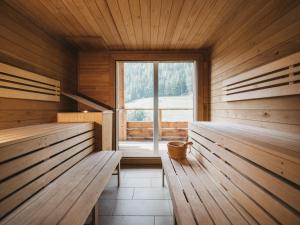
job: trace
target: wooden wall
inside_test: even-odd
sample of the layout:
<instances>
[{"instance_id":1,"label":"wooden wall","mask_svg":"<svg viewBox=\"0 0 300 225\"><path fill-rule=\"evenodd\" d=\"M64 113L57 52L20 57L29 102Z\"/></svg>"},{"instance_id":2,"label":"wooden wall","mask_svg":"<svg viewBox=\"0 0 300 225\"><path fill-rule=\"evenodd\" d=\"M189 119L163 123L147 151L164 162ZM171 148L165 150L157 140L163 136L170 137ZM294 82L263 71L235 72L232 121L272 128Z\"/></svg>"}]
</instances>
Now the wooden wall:
<instances>
[{"instance_id":1,"label":"wooden wall","mask_svg":"<svg viewBox=\"0 0 300 225\"><path fill-rule=\"evenodd\" d=\"M0 4L0 61L53 78L61 81L62 89L69 92L76 91L77 83L77 78L76 74L77 62L76 53L68 48L59 41L51 37L44 31L1 1ZM0 98L0 129L36 124L56 121L56 111L68 111L76 109L76 104L62 97L60 103L12 99L4 98Z\"/></svg>"},{"instance_id":2,"label":"wooden wall","mask_svg":"<svg viewBox=\"0 0 300 225\"><path fill-rule=\"evenodd\" d=\"M253 11L251 17L245 18L246 15L241 14L237 14L234 19L235 23L228 24L223 30L223 38L215 44L212 51L211 85L211 118L215 121L226 121L293 132L300 132L300 96L280 97L256 100L252 100L231 102L223 102L221 97L222 93L221 86L224 79L231 77L240 73L275 60L287 55L300 51L300 7L297 1L270 1L267 8L264 8Z\"/></svg>"},{"instance_id":3,"label":"wooden wall","mask_svg":"<svg viewBox=\"0 0 300 225\"><path fill-rule=\"evenodd\" d=\"M154 61L156 60L161 61L194 60L197 62L198 80L198 116L199 120L208 120L209 118L209 62L207 50L201 51L127 51L94 52L79 52L79 65L78 69L79 73L79 78L78 91L87 96L103 103L113 108L116 108L115 83L115 61L136 61L140 60L149 61Z\"/></svg>"},{"instance_id":4,"label":"wooden wall","mask_svg":"<svg viewBox=\"0 0 300 225\"><path fill-rule=\"evenodd\" d=\"M115 108L115 86L114 65L111 54L106 52L80 52L78 59L79 59L78 66L78 91L83 94L100 102L106 105Z\"/></svg>"}]
</instances>

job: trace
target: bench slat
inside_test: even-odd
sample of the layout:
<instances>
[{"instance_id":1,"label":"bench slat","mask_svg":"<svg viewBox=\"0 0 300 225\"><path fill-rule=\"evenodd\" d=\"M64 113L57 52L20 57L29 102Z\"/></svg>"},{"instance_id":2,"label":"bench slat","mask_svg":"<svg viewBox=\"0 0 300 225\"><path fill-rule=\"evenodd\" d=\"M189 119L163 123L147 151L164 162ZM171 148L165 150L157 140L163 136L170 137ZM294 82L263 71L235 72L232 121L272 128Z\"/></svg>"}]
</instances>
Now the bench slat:
<instances>
[{"instance_id":1,"label":"bench slat","mask_svg":"<svg viewBox=\"0 0 300 225\"><path fill-rule=\"evenodd\" d=\"M109 180L115 169L120 162L121 156L121 152L109 151L93 152L95 148L94 125L91 123L54 123L18 128L8 129L0 131L0 225L9 224L20 224L24 225L39 224L59 224L64 221L65 224L83 224L87 218Z\"/></svg>"},{"instance_id":2,"label":"bench slat","mask_svg":"<svg viewBox=\"0 0 300 225\"><path fill-rule=\"evenodd\" d=\"M78 225L83 224L86 220L90 212L100 196L100 195L104 189L117 165L119 164L121 157L121 153L115 151L113 155L103 168L97 175L89 184L88 186L73 205L71 209L67 213L59 223L59 224L64 225L62 224L69 225L67 224ZM52 224L52 218L55 219L54 217L55 213L45 221L43 223L51 225Z\"/></svg>"},{"instance_id":3,"label":"bench slat","mask_svg":"<svg viewBox=\"0 0 300 225\"><path fill-rule=\"evenodd\" d=\"M71 207L81 193L89 184L90 179L92 179L99 173L110 158L113 154L113 152L101 152L101 154L95 153L90 156L85 160L90 162L90 168L80 163L75 166L81 168L82 171L86 170L85 175L78 177L73 177L62 175L59 180L63 180L58 186L51 190L40 199L44 203L43 207L38 209L38 213L32 218L30 218L30 224L57 224L60 220ZM57 192L54 196L48 199L47 196L51 195L53 192ZM51 220L44 220L50 215ZM45 189L51 189L51 184ZM98 199L94 195L89 197ZM59 190L59 187L63 188L63 190ZM92 156L96 154L99 156Z\"/></svg>"},{"instance_id":4,"label":"bench slat","mask_svg":"<svg viewBox=\"0 0 300 225\"><path fill-rule=\"evenodd\" d=\"M192 149L192 154L194 155L198 162L202 162L200 163L206 168L210 175L215 181L219 183L224 187L225 187L232 197L242 205L247 211L250 214L257 220L259 224L264 224L273 225L278 224L277 222L260 207L247 195L243 192L236 186L232 183L230 181L222 172L216 169L211 163L196 150Z\"/></svg>"},{"instance_id":5,"label":"bench slat","mask_svg":"<svg viewBox=\"0 0 300 225\"><path fill-rule=\"evenodd\" d=\"M202 193L206 190L197 190L197 194L196 191L191 184L189 179L181 167L180 163L174 160L170 160L173 165L177 175L179 179L183 189L186 196L187 200L191 207L191 209L198 224L214 224L209 215L207 211L207 209L214 220L215 218L216 224L222 224L226 225L227 224L229 225L230 223L227 218L223 215L222 211L217 206L211 196ZM209 197L208 202L206 198L206 197ZM207 204L205 203L210 202ZM200 197L201 199L198 198Z\"/></svg>"},{"instance_id":6,"label":"bench slat","mask_svg":"<svg viewBox=\"0 0 300 225\"><path fill-rule=\"evenodd\" d=\"M221 171L237 186L252 197L254 200L266 210L275 218L283 224L296 224L300 221L298 217L279 202L271 196L264 190L260 188L238 172L219 158L212 154L204 148L200 146L195 143L196 149L203 155L207 158Z\"/></svg>"},{"instance_id":7,"label":"bench slat","mask_svg":"<svg viewBox=\"0 0 300 225\"><path fill-rule=\"evenodd\" d=\"M172 199L174 199L173 204L173 208L175 212L177 223L180 225L196 225L196 223L193 216L191 212L190 206L187 202L183 193L182 190L180 183L178 180L176 175L169 158L166 154L162 154L161 158L168 183L169 188Z\"/></svg>"},{"instance_id":8,"label":"bench slat","mask_svg":"<svg viewBox=\"0 0 300 225\"><path fill-rule=\"evenodd\" d=\"M296 172L300 170L300 165L297 158L293 157L291 154L295 154L295 152L290 150L289 152L290 154L283 154L277 151L272 152L272 149L267 149L263 148L259 145L254 145L250 142L245 143L240 139L235 138L229 135L226 135L226 132L215 131L212 129L207 129L205 123L203 126L198 123L195 124L189 124L191 130L201 134L210 140L216 143L221 146L225 146L235 153L273 172L280 176L293 182L299 185L300 183L300 176L298 172Z\"/></svg>"},{"instance_id":9,"label":"bench slat","mask_svg":"<svg viewBox=\"0 0 300 225\"><path fill-rule=\"evenodd\" d=\"M3 142L2 147L0 142L0 163L22 155L27 154L38 149L43 148L50 145L67 139L85 132L93 130L94 126L90 123L80 123L78 124L67 125L63 124L58 124L54 125L50 124L51 130L46 132L42 130L39 130L39 124L36 128L31 128L31 132L26 130L23 134L13 141ZM34 135L30 138L30 134ZM6 133L5 131L1 133Z\"/></svg>"},{"instance_id":10,"label":"bench slat","mask_svg":"<svg viewBox=\"0 0 300 225\"><path fill-rule=\"evenodd\" d=\"M0 180L2 180L9 176L10 176L31 166L49 158L83 141L93 137L93 131L89 131L91 132L81 134L81 135L72 138L58 143L42 149L34 152L25 156L24 156L0 165Z\"/></svg>"},{"instance_id":11,"label":"bench slat","mask_svg":"<svg viewBox=\"0 0 300 225\"><path fill-rule=\"evenodd\" d=\"M23 186L35 179L44 174L56 166L60 164L74 155L93 144L93 140L87 140L75 146L74 146L58 155L55 156L48 160L29 169L24 172L17 175L1 183L0 184L0 199L1 199L12 193Z\"/></svg>"},{"instance_id":12,"label":"bench slat","mask_svg":"<svg viewBox=\"0 0 300 225\"><path fill-rule=\"evenodd\" d=\"M187 161L186 159L182 165L184 169L187 173L195 188L199 188L207 190L206 191L205 195L209 196L213 196L213 198L216 202L218 206L219 210L220 208L226 216L230 221L231 224L237 224L242 225L248 224L246 221L234 207L212 181L208 176L203 167L200 166L196 164L195 159L195 158L190 157L189 156ZM216 224L220 217L219 217L214 220ZM221 219L220 224L224 224L222 220ZM206 202L205 199L204 202Z\"/></svg>"},{"instance_id":13,"label":"bench slat","mask_svg":"<svg viewBox=\"0 0 300 225\"><path fill-rule=\"evenodd\" d=\"M215 154L217 155L230 164L241 173L253 180L255 182L259 184L266 189L270 191L291 206L300 211L300 191L296 188L292 186L280 179L262 169L243 159L213 142L212 142L196 133L191 130L190 136L194 141L197 146L197 142L201 143L201 145L205 147Z\"/></svg>"},{"instance_id":14,"label":"bench slat","mask_svg":"<svg viewBox=\"0 0 300 225\"><path fill-rule=\"evenodd\" d=\"M40 177L36 180L18 191L9 197L0 202L0 212L1 217L2 217L12 210L17 206L47 185L53 180L55 179L79 161L88 154L92 152L93 150L93 146L90 146L82 152L76 155L65 162L59 165L59 166Z\"/></svg>"},{"instance_id":15,"label":"bench slat","mask_svg":"<svg viewBox=\"0 0 300 225\"><path fill-rule=\"evenodd\" d=\"M185 166L186 171L191 171L189 176L192 176L192 172L193 170L196 175L197 176L192 178L201 185L202 184L206 185L207 189L210 193L211 195L215 197L216 195L216 200L219 201L218 199L220 198L224 198L226 199L219 203L219 204L222 208L222 209L230 219L230 221L235 221L238 223L244 223L241 221L240 215L237 215L238 211L244 219L250 224L252 225L256 225L258 224L248 212L238 204L237 203L224 188L219 183L214 181L209 175L209 173L206 168L203 167L192 154L188 154L188 159L190 166ZM222 192L220 193L222 194L218 194L218 191ZM227 204L226 200L229 202ZM197 180L200 179L200 181Z\"/></svg>"},{"instance_id":16,"label":"bench slat","mask_svg":"<svg viewBox=\"0 0 300 225\"><path fill-rule=\"evenodd\" d=\"M23 207L23 205L21 206L22 210L16 215L14 215L14 211L10 216L13 217L2 224L40 224L41 220L45 218L70 192L90 173L93 168L100 164L105 162L105 155L109 158L109 154L102 152L91 154L82 160L61 176L56 180L41 191L42 194L37 198L28 200L29 204Z\"/></svg>"}]
</instances>

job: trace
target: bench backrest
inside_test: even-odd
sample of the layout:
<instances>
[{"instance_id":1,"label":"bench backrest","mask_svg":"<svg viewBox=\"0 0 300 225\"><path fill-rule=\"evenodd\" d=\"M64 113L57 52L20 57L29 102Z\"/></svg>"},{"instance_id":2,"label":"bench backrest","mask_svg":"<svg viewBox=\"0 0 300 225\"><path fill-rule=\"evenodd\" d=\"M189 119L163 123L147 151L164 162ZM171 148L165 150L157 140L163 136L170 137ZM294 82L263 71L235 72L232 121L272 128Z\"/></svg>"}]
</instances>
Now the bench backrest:
<instances>
[{"instance_id":1,"label":"bench backrest","mask_svg":"<svg viewBox=\"0 0 300 225\"><path fill-rule=\"evenodd\" d=\"M17 128L4 130L0 131L0 218L2 218L18 206L29 198L34 196L36 193L94 150L94 125L91 123L82 123L62 124L55 123L51 124L47 124Z\"/></svg>"},{"instance_id":2,"label":"bench backrest","mask_svg":"<svg viewBox=\"0 0 300 225\"><path fill-rule=\"evenodd\" d=\"M201 123L198 122L189 124L189 136L193 144L192 153L208 172L216 183L232 196L234 200L246 210L247 214L254 218L259 224L299 224L300 219L299 215L300 209L300 192L299 188L300 180L300 143L299 136L289 135L282 133L242 126L216 123Z\"/></svg>"}]
</instances>

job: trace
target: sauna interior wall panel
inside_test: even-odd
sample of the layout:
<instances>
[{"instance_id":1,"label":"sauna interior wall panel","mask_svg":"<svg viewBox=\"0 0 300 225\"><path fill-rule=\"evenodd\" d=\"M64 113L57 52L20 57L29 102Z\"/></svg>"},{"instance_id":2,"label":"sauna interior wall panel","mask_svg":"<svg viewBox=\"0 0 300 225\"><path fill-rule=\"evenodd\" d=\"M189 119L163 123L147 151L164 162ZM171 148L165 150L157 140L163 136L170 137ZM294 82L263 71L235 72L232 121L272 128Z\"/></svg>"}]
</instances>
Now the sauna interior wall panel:
<instances>
[{"instance_id":1,"label":"sauna interior wall panel","mask_svg":"<svg viewBox=\"0 0 300 225\"><path fill-rule=\"evenodd\" d=\"M77 79L76 75L77 65L77 58L75 52L63 44L59 40L55 39L28 19L23 16L4 2L0 1L0 61L17 67L43 75L60 81L62 90L70 92L76 91L77 85ZM56 121L56 113L59 111L68 111L76 109L76 104L62 97L60 103L4 98L0 98L0 129L23 126Z\"/></svg>"},{"instance_id":2,"label":"sauna interior wall panel","mask_svg":"<svg viewBox=\"0 0 300 225\"><path fill-rule=\"evenodd\" d=\"M79 92L108 106L114 108L116 107L115 98L116 100L115 79L115 62L120 61L196 61L196 69L198 73L198 91L197 95L198 101L198 116L199 120L208 120L209 118L209 80L209 55L207 50L195 50L193 51L111 51L101 52L83 51L79 52L78 73L79 78L78 89ZM90 108L79 106L79 111Z\"/></svg>"},{"instance_id":3,"label":"sauna interior wall panel","mask_svg":"<svg viewBox=\"0 0 300 225\"><path fill-rule=\"evenodd\" d=\"M115 107L115 88L114 63L110 53L84 52L80 52L78 59L79 59L78 66L78 91L83 94L100 102L110 107Z\"/></svg>"},{"instance_id":4,"label":"sauna interior wall panel","mask_svg":"<svg viewBox=\"0 0 300 225\"><path fill-rule=\"evenodd\" d=\"M229 122L246 124L254 126L271 128L291 132L300 133L300 95L280 97L267 98L252 100L244 100L228 102L222 100L222 82L227 79L254 68L268 63L297 52L300 51L300 5L292 2L285 2L279 1L280 6L272 5L270 0L271 8L263 8L254 12L253 16L249 18L247 22L243 23L239 23L239 27L233 24L227 26L223 38L217 41L212 50L211 83L211 117L213 121L229 121ZM237 23L243 21L243 14L236 14L234 20Z\"/></svg>"}]
</instances>

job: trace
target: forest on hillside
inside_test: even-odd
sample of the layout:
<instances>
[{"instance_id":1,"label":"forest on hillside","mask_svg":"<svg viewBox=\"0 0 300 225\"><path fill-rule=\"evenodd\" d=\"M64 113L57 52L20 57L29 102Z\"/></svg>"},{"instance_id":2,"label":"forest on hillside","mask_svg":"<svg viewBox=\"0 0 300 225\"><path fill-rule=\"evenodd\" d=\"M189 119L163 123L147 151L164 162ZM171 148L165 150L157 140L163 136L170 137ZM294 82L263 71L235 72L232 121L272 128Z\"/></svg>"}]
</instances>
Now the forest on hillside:
<instances>
[{"instance_id":1,"label":"forest on hillside","mask_svg":"<svg viewBox=\"0 0 300 225\"><path fill-rule=\"evenodd\" d=\"M159 79L159 97L170 97L169 100L165 98L165 102L170 100L175 105L180 103L180 96L192 96L193 84L193 63L159 63L159 69L158 73ZM153 63L125 63L124 67L125 77L125 104L129 103L137 108L139 108L147 103L149 99L153 97ZM127 110L127 117L128 121L153 121L153 112L150 110ZM178 120L179 117L192 118L192 110L188 110L184 111L171 111L169 116L164 116L164 119L169 120ZM187 102L181 103L186 104Z\"/></svg>"},{"instance_id":2,"label":"forest on hillside","mask_svg":"<svg viewBox=\"0 0 300 225\"><path fill-rule=\"evenodd\" d=\"M193 63L159 63L159 97L170 96L181 96L188 95L192 93L193 67ZM127 103L137 99L153 97L153 63L125 63L125 102Z\"/></svg>"}]
</instances>

